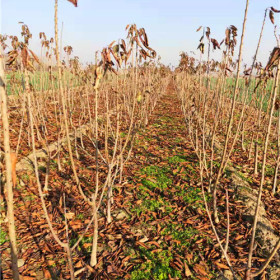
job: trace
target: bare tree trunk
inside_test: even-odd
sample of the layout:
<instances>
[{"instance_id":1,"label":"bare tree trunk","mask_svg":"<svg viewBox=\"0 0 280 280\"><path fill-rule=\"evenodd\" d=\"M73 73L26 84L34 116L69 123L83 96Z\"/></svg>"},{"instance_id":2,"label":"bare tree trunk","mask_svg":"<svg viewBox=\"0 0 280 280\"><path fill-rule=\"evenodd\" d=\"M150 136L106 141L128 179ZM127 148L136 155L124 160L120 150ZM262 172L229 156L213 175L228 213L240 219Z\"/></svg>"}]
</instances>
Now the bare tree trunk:
<instances>
[{"instance_id":1,"label":"bare tree trunk","mask_svg":"<svg viewBox=\"0 0 280 280\"><path fill-rule=\"evenodd\" d=\"M255 149L254 164L254 175L258 175L258 143L256 140L255 145Z\"/></svg>"},{"instance_id":2,"label":"bare tree trunk","mask_svg":"<svg viewBox=\"0 0 280 280\"><path fill-rule=\"evenodd\" d=\"M96 198L93 194L92 199L93 203L93 207L94 225L93 242L92 250L91 255L90 265L93 267L97 264L97 254L98 236L98 211L96 207Z\"/></svg>"},{"instance_id":3,"label":"bare tree trunk","mask_svg":"<svg viewBox=\"0 0 280 280\"><path fill-rule=\"evenodd\" d=\"M277 133L277 158L275 168L274 174L273 187L272 192L274 196L277 190L278 177L278 173L280 165L280 112L278 116Z\"/></svg>"},{"instance_id":4,"label":"bare tree trunk","mask_svg":"<svg viewBox=\"0 0 280 280\"><path fill-rule=\"evenodd\" d=\"M64 210L65 222L66 234L67 246L64 248L67 254L67 255L69 266L71 280L75 280L74 269L72 257L71 253L71 249L69 243L69 232L67 219L65 195L65 193L63 194Z\"/></svg>"},{"instance_id":5,"label":"bare tree trunk","mask_svg":"<svg viewBox=\"0 0 280 280\"><path fill-rule=\"evenodd\" d=\"M62 103L63 117L65 126L67 142L68 150L72 168L74 175L75 180L78 186L80 185L80 181L76 171L73 155L72 150L71 143L69 135L69 126L67 118L68 117L68 113L65 102L64 89L63 90L62 80L61 65L60 60L58 36L58 0L55 0L55 15L54 19L55 25L55 40L56 46L55 50L57 63L58 71L58 83L59 87L60 97Z\"/></svg>"},{"instance_id":6,"label":"bare tree trunk","mask_svg":"<svg viewBox=\"0 0 280 280\"><path fill-rule=\"evenodd\" d=\"M249 0L246 1L246 6L244 16L242 32L239 50L239 53L237 69L237 74L236 78L235 83L233 98L231 106L231 112L229 122L228 124L226 137L223 152L221 164L218 172L214 187L213 193L214 219L217 224L219 221L217 207L217 188L219 181L220 178L224 169L224 165L226 157L229 139L231 132L233 123L235 107L236 107L236 103L238 91L238 85L240 74L240 69L242 60L244 35L245 35L245 29L247 18L248 8L249 4Z\"/></svg>"},{"instance_id":7,"label":"bare tree trunk","mask_svg":"<svg viewBox=\"0 0 280 280\"><path fill-rule=\"evenodd\" d=\"M256 206L254 220L250 245L250 247L248 259L248 265L246 275L246 280L248 280L252 278L251 272L252 262L254 243L255 245L255 237L257 226L259 212L262 194L263 187L265 178L265 171L266 167L267 153L272 122L275 102L278 90L280 71L280 61L279 59L275 81L275 82L272 95L272 99L270 107L270 113L269 117L268 122L265 139L263 156L262 163L262 167L261 180L259 188L257 204Z\"/></svg>"},{"instance_id":8,"label":"bare tree trunk","mask_svg":"<svg viewBox=\"0 0 280 280\"><path fill-rule=\"evenodd\" d=\"M279 168L280 164L280 158L278 158L278 163L277 161L274 173L273 188L272 192L273 194L274 196L277 191L278 175Z\"/></svg>"},{"instance_id":9,"label":"bare tree trunk","mask_svg":"<svg viewBox=\"0 0 280 280\"><path fill-rule=\"evenodd\" d=\"M280 247L280 239L279 239L275 246L270 255L266 261L258 272L252 274L253 279L255 277L256 277L264 272L267 267L272 259L275 255L279 249Z\"/></svg>"},{"instance_id":10,"label":"bare tree trunk","mask_svg":"<svg viewBox=\"0 0 280 280\"><path fill-rule=\"evenodd\" d=\"M10 149L9 128L8 116L7 105L7 94L5 89L3 61L0 50L0 90L1 112L3 125L4 135L4 148L5 154L6 174L7 206L8 227L9 231L9 236L11 251L12 270L13 274L13 279L19 280L19 274L17 262L18 258L17 256L18 252L17 253L16 235L14 215L13 200L13 193L12 172L11 153Z\"/></svg>"}]
</instances>

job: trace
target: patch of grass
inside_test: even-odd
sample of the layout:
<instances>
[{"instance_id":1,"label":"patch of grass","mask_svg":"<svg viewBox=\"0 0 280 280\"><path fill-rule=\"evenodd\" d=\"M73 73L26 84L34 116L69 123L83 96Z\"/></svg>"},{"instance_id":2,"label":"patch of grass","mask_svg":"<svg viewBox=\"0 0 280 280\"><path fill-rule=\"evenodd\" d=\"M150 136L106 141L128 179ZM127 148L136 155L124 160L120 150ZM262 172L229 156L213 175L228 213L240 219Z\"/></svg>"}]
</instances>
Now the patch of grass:
<instances>
[{"instance_id":1,"label":"patch of grass","mask_svg":"<svg viewBox=\"0 0 280 280\"><path fill-rule=\"evenodd\" d=\"M145 178L141 180L142 184L152 190L154 190L158 187L161 191L162 190L166 189L168 186L172 184L172 180L167 175L169 172L168 168L164 168L156 166L149 166L141 170L142 174L148 176Z\"/></svg>"},{"instance_id":2,"label":"patch of grass","mask_svg":"<svg viewBox=\"0 0 280 280\"><path fill-rule=\"evenodd\" d=\"M145 260L145 262L135 267L131 274L131 280L145 280L149 279L154 280L161 280L170 279L170 277L178 279L182 279L181 272L177 270L170 266L170 262L172 261L173 257L169 250L165 250L153 252L141 247L140 248L139 256Z\"/></svg>"},{"instance_id":3,"label":"patch of grass","mask_svg":"<svg viewBox=\"0 0 280 280\"><path fill-rule=\"evenodd\" d=\"M149 190L150 188L146 185L143 185L139 186L139 188L138 198L141 198L139 199L143 198L146 199L144 198L150 197ZM154 188L156 187L155 185Z\"/></svg>"},{"instance_id":4,"label":"patch of grass","mask_svg":"<svg viewBox=\"0 0 280 280\"><path fill-rule=\"evenodd\" d=\"M201 189L197 187L194 187L186 185L185 186L181 186L176 195L182 198L183 201L190 207L194 209L198 208L203 209L205 208L203 198L201 191ZM209 201L210 197L211 196L207 193L205 193L206 196L206 200Z\"/></svg>"},{"instance_id":5,"label":"patch of grass","mask_svg":"<svg viewBox=\"0 0 280 280\"><path fill-rule=\"evenodd\" d=\"M169 203L160 198L156 199L148 199L146 196L143 200L143 202L139 205L136 206L131 209L131 212L135 212L139 217L142 213L157 212L161 211L166 215L168 215L173 210ZM155 219L154 218L151 214L151 220Z\"/></svg>"},{"instance_id":6,"label":"patch of grass","mask_svg":"<svg viewBox=\"0 0 280 280\"><path fill-rule=\"evenodd\" d=\"M171 117L167 116L162 116L160 119L161 122L172 122L173 120Z\"/></svg>"},{"instance_id":7,"label":"patch of grass","mask_svg":"<svg viewBox=\"0 0 280 280\"><path fill-rule=\"evenodd\" d=\"M35 200L36 196L32 194L33 195L28 195L23 197L23 200L26 201L31 201Z\"/></svg>"},{"instance_id":8,"label":"patch of grass","mask_svg":"<svg viewBox=\"0 0 280 280\"><path fill-rule=\"evenodd\" d=\"M66 259L62 258L61 258L58 260L59 264L64 265L67 263Z\"/></svg>"},{"instance_id":9,"label":"patch of grass","mask_svg":"<svg viewBox=\"0 0 280 280\"><path fill-rule=\"evenodd\" d=\"M161 119L159 121L152 124L153 127L157 128L166 129L167 132L170 128L170 121L166 121Z\"/></svg>"},{"instance_id":10,"label":"patch of grass","mask_svg":"<svg viewBox=\"0 0 280 280\"><path fill-rule=\"evenodd\" d=\"M93 237L94 236L90 236L88 237L83 237L78 246L78 250L81 250L81 246L82 248L84 244L86 244L91 243L92 245ZM79 238L80 237L76 237L76 238L71 239L69 243L70 247L71 247L76 243ZM89 255L91 252L92 246L86 246L86 251Z\"/></svg>"},{"instance_id":11,"label":"patch of grass","mask_svg":"<svg viewBox=\"0 0 280 280\"><path fill-rule=\"evenodd\" d=\"M188 187L187 190L187 196L184 197L184 201L189 204L197 204L195 203L202 200L202 196L200 188L194 187ZM196 205L199 207L202 205L200 203Z\"/></svg>"},{"instance_id":12,"label":"patch of grass","mask_svg":"<svg viewBox=\"0 0 280 280\"><path fill-rule=\"evenodd\" d=\"M162 233L163 236L167 235L171 235L173 240L178 242L174 242L176 247L183 250L189 247L198 240L200 236L199 231L195 229L192 227L183 227L181 224L177 225L173 223L168 225L167 226Z\"/></svg>"},{"instance_id":13,"label":"patch of grass","mask_svg":"<svg viewBox=\"0 0 280 280\"><path fill-rule=\"evenodd\" d=\"M184 172L184 173L187 178L197 179L199 177L199 173L198 173L197 169L196 169L193 167L199 164L196 162L190 162L192 163L184 164L185 171Z\"/></svg>"},{"instance_id":14,"label":"patch of grass","mask_svg":"<svg viewBox=\"0 0 280 280\"><path fill-rule=\"evenodd\" d=\"M182 138L176 137L174 141L176 141L174 142L178 144L184 142L184 140Z\"/></svg>"},{"instance_id":15,"label":"patch of grass","mask_svg":"<svg viewBox=\"0 0 280 280\"><path fill-rule=\"evenodd\" d=\"M21 177L23 180L28 181L30 177L29 176L28 174L22 174Z\"/></svg>"},{"instance_id":16,"label":"patch of grass","mask_svg":"<svg viewBox=\"0 0 280 280\"><path fill-rule=\"evenodd\" d=\"M267 165L266 168L266 175L268 176L272 176L270 177L274 176L275 168L276 167L270 166Z\"/></svg>"},{"instance_id":17,"label":"patch of grass","mask_svg":"<svg viewBox=\"0 0 280 280\"><path fill-rule=\"evenodd\" d=\"M41 86L42 88L44 90L48 90L52 88L52 83L49 78L49 74L48 71L36 71L31 75L30 76L30 83L36 91L41 90ZM21 72L17 71L18 72L12 72L6 75L7 85L7 91L8 95L12 94L16 94L17 95L21 93L22 93L23 89L22 88L22 84L23 78ZM70 71L65 71L64 75L65 83L74 87L80 85L80 81ZM58 88L58 86L57 79L55 79L54 84L54 88ZM55 70L52 74L53 74L55 78L58 76L58 74Z\"/></svg>"},{"instance_id":18,"label":"patch of grass","mask_svg":"<svg viewBox=\"0 0 280 280\"><path fill-rule=\"evenodd\" d=\"M170 132L166 130L162 130L158 132L158 135L164 136L168 135L169 137L170 133Z\"/></svg>"},{"instance_id":19,"label":"patch of grass","mask_svg":"<svg viewBox=\"0 0 280 280\"><path fill-rule=\"evenodd\" d=\"M158 123L153 123L152 126L156 127L154 128L158 128L162 127L162 125Z\"/></svg>"},{"instance_id":20,"label":"patch of grass","mask_svg":"<svg viewBox=\"0 0 280 280\"><path fill-rule=\"evenodd\" d=\"M272 176L270 177L274 176L274 172L275 170L273 166L270 166L266 165L265 171L265 175L268 176ZM258 169L261 173L262 167L262 162L259 162L258 165Z\"/></svg>"},{"instance_id":21,"label":"patch of grass","mask_svg":"<svg viewBox=\"0 0 280 280\"><path fill-rule=\"evenodd\" d=\"M151 142L153 140L152 137L148 136L150 135L145 135L147 136L144 136L144 139L149 142Z\"/></svg>"},{"instance_id":22,"label":"patch of grass","mask_svg":"<svg viewBox=\"0 0 280 280\"><path fill-rule=\"evenodd\" d=\"M84 220L85 218L84 214L82 213L80 213L76 215L75 219L78 220Z\"/></svg>"},{"instance_id":23,"label":"patch of grass","mask_svg":"<svg viewBox=\"0 0 280 280\"><path fill-rule=\"evenodd\" d=\"M8 237L6 232L1 228L0 231L0 246L2 246L7 240L8 242Z\"/></svg>"},{"instance_id":24,"label":"patch of grass","mask_svg":"<svg viewBox=\"0 0 280 280\"><path fill-rule=\"evenodd\" d=\"M236 174L244 181L249 182L247 183L252 184L253 183L252 178L248 178L247 175L246 177L244 173L237 171Z\"/></svg>"},{"instance_id":25,"label":"patch of grass","mask_svg":"<svg viewBox=\"0 0 280 280\"><path fill-rule=\"evenodd\" d=\"M150 180L146 179L142 179L142 181L141 181L143 185L144 186L148 188L148 189L152 189L153 190L157 188L158 186L158 185L156 181L152 181L150 178Z\"/></svg>"},{"instance_id":26,"label":"patch of grass","mask_svg":"<svg viewBox=\"0 0 280 280\"><path fill-rule=\"evenodd\" d=\"M136 147L138 144L139 146L141 142L140 139L137 138L134 140L135 142Z\"/></svg>"},{"instance_id":27,"label":"patch of grass","mask_svg":"<svg viewBox=\"0 0 280 280\"><path fill-rule=\"evenodd\" d=\"M213 167L216 168L220 168L220 164L221 166L220 162L216 161L213 161Z\"/></svg>"},{"instance_id":28,"label":"patch of grass","mask_svg":"<svg viewBox=\"0 0 280 280\"><path fill-rule=\"evenodd\" d=\"M228 178L232 175L233 172L228 168L225 168L224 174L225 172L225 177Z\"/></svg>"},{"instance_id":29,"label":"patch of grass","mask_svg":"<svg viewBox=\"0 0 280 280\"><path fill-rule=\"evenodd\" d=\"M63 158L62 161L62 163L66 165L71 166L71 162L70 159Z\"/></svg>"},{"instance_id":30,"label":"patch of grass","mask_svg":"<svg viewBox=\"0 0 280 280\"><path fill-rule=\"evenodd\" d=\"M55 160L51 160L50 162L49 169L52 170L56 170L58 167L57 161Z\"/></svg>"},{"instance_id":31,"label":"patch of grass","mask_svg":"<svg viewBox=\"0 0 280 280\"><path fill-rule=\"evenodd\" d=\"M160 201L155 199L151 199L149 200L145 200L143 204L144 207L150 211L154 212L159 210L159 208L163 206L163 203Z\"/></svg>"},{"instance_id":32,"label":"patch of grass","mask_svg":"<svg viewBox=\"0 0 280 280\"><path fill-rule=\"evenodd\" d=\"M186 161L187 160L186 157L185 157L181 155L176 155L174 156L169 158L168 161L169 164L173 164L173 165L181 163Z\"/></svg>"},{"instance_id":33,"label":"patch of grass","mask_svg":"<svg viewBox=\"0 0 280 280\"><path fill-rule=\"evenodd\" d=\"M44 173L46 173L47 169L46 170L46 166L40 166L38 167L39 171L40 171Z\"/></svg>"},{"instance_id":34,"label":"patch of grass","mask_svg":"<svg viewBox=\"0 0 280 280\"><path fill-rule=\"evenodd\" d=\"M127 133L123 132L121 132L120 135L121 138L125 138L127 135Z\"/></svg>"}]
</instances>

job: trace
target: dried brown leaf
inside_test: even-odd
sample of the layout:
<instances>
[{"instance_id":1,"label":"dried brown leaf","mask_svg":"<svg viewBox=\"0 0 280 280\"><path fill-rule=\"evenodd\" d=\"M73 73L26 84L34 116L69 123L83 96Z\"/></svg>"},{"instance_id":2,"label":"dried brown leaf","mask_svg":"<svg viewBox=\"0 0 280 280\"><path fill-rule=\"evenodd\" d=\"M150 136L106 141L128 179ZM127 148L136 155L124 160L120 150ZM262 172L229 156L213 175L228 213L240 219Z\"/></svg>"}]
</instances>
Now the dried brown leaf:
<instances>
[{"instance_id":1,"label":"dried brown leaf","mask_svg":"<svg viewBox=\"0 0 280 280\"><path fill-rule=\"evenodd\" d=\"M215 265L221 269L228 269L230 268L226 265L218 262L215 262Z\"/></svg>"},{"instance_id":2,"label":"dried brown leaf","mask_svg":"<svg viewBox=\"0 0 280 280\"><path fill-rule=\"evenodd\" d=\"M78 6L78 0L67 0L70 2L76 7Z\"/></svg>"},{"instance_id":3,"label":"dried brown leaf","mask_svg":"<svg viewBox=\"0 0 280 280\"><path fill-rule=\"evenodd\" d=\"M115 40L109 44L108 48L111 48L116 41Z\"/></svg>"},{"instance_id":4,"label":"dried brown leaf","mask_svg":"<svg viewBox=\"0 0 280 280\"><path fill-rule=\"evenodd\" d=\"M273 7L271 7L271 10L276 13L280 13L280 10L278 10Z\"/></svg>"},{"instance_id":5,"label":"dried brown leaf","mask_svg":"<svg viewBox=\"0 0 280 280\"><path fill-rule=\"evenodd\" d=\"M198 49L200 50L203 55L204 53L204 43L200 43L197 48Z\"/></svg>"},{"instance_id":6,"label":"dried brown leaf","mask_svg":"<svg viewBox=\"0 0 280 280\"><path fill-rule=\"evenodd\" d=\"M39 65L40 63L40 61L38 57L33 51L29 49L29 51L34 59Z\"/></svg>"},{"instance_id":7,"label":"dried brown leaf","mask_svg":"<svg viewBox=\"0 0 280 280\"><path fill-rule=\"evenodd\" d=\"M276 47L275 47L271 53L269 60L265 68L266 71L271 69L274 65L276 65L280 57L280 48Z\"/></svg>"},{"instance_id":8,"label":"dried brown leaf","mask_svg":"<svg viewBox=\"0 0 280 280\"><path fill-rule=\"evenodd\" d=\"M271 19L272 24L274 24L274 12L271 10L270 9L269 15L270 21Z\"/></svg>"},{"instance_id":9,"label":"dried brown leaf","mask_svg":"<svg viewBox=\"0 0 280 280\"><path fill-rule=\"evenodd\" d=\"M26 67L28 66L28 51L26 47L24 47L21 51L21 55L23 66Z\"/></svg>"},{"instance_id":10,"label":"dried brown leaf","mask_svg":"<svg viewBox=\"0 0 280 280\"><path fill-rule=\"evenodd\" d=\"M203 276L207 276L208 274L204 266L199 264L196 264L194 267L194 269L196 273L201 275Z\"/></svg>"},{"instance_id":11,"label":"dried brown leaf","mask_svg":"<svg viewBox=\"0 0 280 280\"><path fill-rule=\"evenodd\" d=\"M220 45L216 39L212 38L211 37L211 41L213 45L213 48L216 49L216 48L220 49Z\"/></svg>"},{"instance_id":12,"label":"dried brown leaf","mask_svg":"<svg viewBox=\"0 0 280 280\"><path fill-rule=\"evenodd\" d=\"M49 270L44 268L43 270L44 274L44 279L52 279L51 275Z\"/></svg>"},{"instance_id":13,"label":"dried brown leaf","mask_svg":"<svg viewBox=\"0 0 280 280\"><path fill-rule=\"evenodd\" d=\"M211 32L209 27L207 27L206 34L207 38L209 39L210 34Z\"/></svg>"},{"instance_id":14,"label":"dried brown leaf","mask_svg":"<svg viewBox=\"0 0 280 280\"><path fill-rule=\"evenodd\" d=\"M184 261L185 275L187 277L192 276L192 274L186 262L187 261Z\"/></svg>"},{"instance_id":15,"label":"dried brown leaf","mask_svg":"<svg viewBox=\"0 0 280 280\"><path fill-rule=\"evenodd\" d=\"M122 40L121 47L126 54L126 44L124 40L122 38L121 42Z\"/></svg>"},{"instance_id":16,"label":"dried brown leaf","mask_svg":"<svg viewBox=\"0 0 280 280\"><path fill-rule=\"evenodd\" d=\"M225 44L228 45L229 45L230 39L231 30L227 28L225 32L226 37L225 38Z\"/></svg>"}]
</instances>

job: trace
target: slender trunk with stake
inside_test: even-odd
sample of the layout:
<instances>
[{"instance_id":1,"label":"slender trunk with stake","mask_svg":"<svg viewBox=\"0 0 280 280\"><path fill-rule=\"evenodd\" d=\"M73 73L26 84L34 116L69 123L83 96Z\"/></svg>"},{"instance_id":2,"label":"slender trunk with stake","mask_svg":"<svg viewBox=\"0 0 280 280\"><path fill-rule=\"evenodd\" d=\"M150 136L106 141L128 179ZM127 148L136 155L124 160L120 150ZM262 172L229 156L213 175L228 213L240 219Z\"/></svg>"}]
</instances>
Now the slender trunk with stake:
<instances>
[{"instance_id":1,"label":"slender trunk with stake","mask_svg":"<svg viewBox=\"0 0 280 280\"><path fill-rule=\"evenodd\" d=\"M248 88L250 86L250 82L251 80L252 74L256 61L260 45L262 38L264 28L266 19L267 11L269 9L266 9L265 12L262 26L261 31L259 35L258 45L257 46L255 54L253 60L251 68L250 77L249 76L250 80L248 84Z\"/></svg>"},{"instance_id":2,"label":"slender trunk with stake","mask_svg":"<svg viewBox=\"0 0 280 280\"><path fill-rule=\"evenodd\" d=\"M252 80L252 74L255 67L255 64L257 57L260 45L262 38L264 28L266 17L267 10L266 8L264 18L261 30L259 37L258 44L256 50L251 67L247 88L245 92L244 93L245 98L244 99L242 108L236 131L234 136L233 139L231 147L227 153L228 154L225 160L223 166L221 174L222 173L223 173L226 167L238 137L240 129L242 128L241 135L242 139L242 148L245 152L244 141L244 134L245 126L244 117L244 113L246 108L247 100L250 95L249 93L250 87ZM256 150L256 159L258 155L258 150Z\"/></svg>"},{"instance_id":3,"label":"slender trunk with stake","mask_svg":"<svg viewBox=\"0 0 280 280\"><path fill-rule=\"evenodd\" d=\"M235 107L236 107L236 103L238 91L238 85L240 74L240 70L242 58L243 44L245 32L249 2L249 0L246 1L246 6L244 16L242 32L239 50L239 54L237 68L237 76L236 76L234 92L233 97L231 108L231 112L229 122L228 124L226 137L224 146L222 159L220 167L217 176L214 187L213 195L214 211L214 218L216 223L220 222L219 221L217 207L217 186L219 182L219 180L222 174L222 170L224 169L224 164L227 152L229 138L231 131L233 123Z\"/></svg>"},{"instance_id":4,"label":"slender trunk with stake","mask_svg":"<svg viewBox=\"0 0 280 280\"><path fill-rule=\"evenodd\" d=\"M263 273L269 264L272 259L280 248L280 237L277 243L272 251L266 261L263 265L260 270L252 274L252 278L254 278L258 276Z\"/></svg>"},{"instance_id":5,"label":"slender trunk with stake","mask_svg":"<svg viewBox=\"0 0 280 280\"><path fill-rule=\"evenodd\" d=\"M62 79L61 67L59 51L58 32L58 0L55 0L55 15L54 19L55 25L55 49L56 57L58 72L58 80L60 96L60 99L62 103L62 107L64 122L66 133L67 142L68 150L72 168L74 175L75 180L78 185L80 185L80 181L77 174L74 161L71 144L69 133L69 126L67 118L68 115L65 102L64 89L63 90Z\"/></svg>"},{"instance_id":6,"label":"slender trunk with stake","mask_svg":"<svg viewBox=\"0 0 280 280\"><path fill-rule=\"evenodd\" d=\"M62 242L59 238L54 229L51 223L51 221L49 217L47 208L44 199L44 197L40 180L39 175L37 158L36 154L36 150L34 132L34 125L32 109L33 108L31 104L31 94L29 89L27 93L28 107L30 126L30 130L32 142L32 147L34 162L34 166L38 190L42 205L43 210L50 230L56 242L64 249L67 254L68 260L71 279L72 280L74 280L74 269L71 255L71 251L69 247L69 243ZM46 177L45 186L46 187L47 182L47 178ZM66 228L66 232L68 233L68 228ZM27 78L28 80L28 75Z\"/></svg>"},{"instance_id":7,"label":"slender trunk with stake","mask_svg":"<svg viewBox=\"0 0 280 280\"><path fill-rule=\"evenodd\" d=\"M96 208L96 200L97 198L93 195L92 194L93 207L92 207L94 219L94 226L93 243L91 255L90 265L93 267L97 264L97 254L98 236L98 212Z\"/></svg>"},{"instance_id":8,"label":"slender trunk with stake","mask_svg":"<svg viewBox=\"0 0 280 280\"><path fill-rule=\"evenodd\" d=\"M96 87L95 92L95 137L96 161L96 184L95 195L92 195L92 206L94 218L94 226L93 243L91 255L90 265L93 267L97 264L97 260L98 230L98 211L96 207L96 202L99 189L99 184L98 155L98 90Z\"/></svg>"},{"instance_id":9,"label":"slender trunk with stake","mask_svg":"<svg viewBox=\"0 0 280 280\"><path fill-rule=\"evenodd\" d=\"M280 60L279 60L277 68L277 74L276 72L275 82L272 95L272 101L270 107L270 113L267 128L264 146L264 149L262 161L262 167L261 180L259 188L258 197L257 203L255 211L254 220L250 245L248 261L248 265L246 275L246 280L252 279L251 278L251 274L252 262L253 252L255 241L255 237L257 226L259 212L261 201L264 182L265 176L266 167L267 153L272 122L273 118L274 106L278 90L280 71Z\"/></svg>"},{"instance_id":10,"label":"slender trunk with stake","mask_svg":"<svg viewBox=\"0 0 280 280\"><path fill-rule=\"evenodd\" d=\"M255 145L255 149L254 164L254 175L258 175L258 143L256 140Z\"/></svg>"},{"instance_id":11,"label":"slender trunk with stake","mask_svg":"<svg viewBox=\"0 0 280 280\"><path fill-rule=\"evenodd\" d=\"M17 262L18 258L17 253L16 234L14 214L13 199L13 192L12 173L11 154L10 150L9 127L8 117L7 102L7 94L5 89L4 74L3 61L2 56L0 50L0 93L1 111L3 126L4 134L4 149L5 153L6 175L6 180L7 202L7 214L8 222L9 236L11 251L12 270L13 274L13 279L19 280L19 274Z\"/></svg>"},{"instance_id":12,"label":"slender trunk with stake","mask_svg":"<svg viewBox=\"0 0 280 280\"><path fill-rule=\"evenodd\" d=\"M278 173L280 165L280 112L278 112L278 116L277 133L277 158L274 172L273 187L272 192L274 196L277 190L278 177Z\"/></svg>"},{"instance_id":13,"label":"slender trunk with stake","mask_svg":"<svg viewBox=\"0 0 280 280\"><path fill-rule=\"evenodd\" d=\"M280 157L278 154L278 160L276 164L274 174L273 184L273 188L272 192L274 196L277 190L278 179L278 175L280 164Z\"/></svg>"}]
</instances>

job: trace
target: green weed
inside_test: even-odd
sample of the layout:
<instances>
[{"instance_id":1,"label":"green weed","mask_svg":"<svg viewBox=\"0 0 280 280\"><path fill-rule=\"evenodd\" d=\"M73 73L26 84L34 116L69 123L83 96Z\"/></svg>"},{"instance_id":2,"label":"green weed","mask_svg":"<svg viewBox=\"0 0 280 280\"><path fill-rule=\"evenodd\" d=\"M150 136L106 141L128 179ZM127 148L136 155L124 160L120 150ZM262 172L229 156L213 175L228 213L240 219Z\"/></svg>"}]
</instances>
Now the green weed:
<instances>
[{"instance_id":1,"label":"green weed","mask_svg":"<svg viewBox=\"0 0 280 280\"><path fill-rule=\"evenodd\" d=\"M171 262L173 258L171 252L167 250L165 250L158 252L152 252L146 249L141 247L139 254L141 258L145 259L145 262L141 264L136 266L136 268L132 271L131 276L131 280L145 280L149 279L154 280L161 280L170 279L170 277L178 279L182 279L181 272L176 270L170 266L170 262Z\"/></svg>"},{"instance_id":2,"label":"green weed","mask_svg":"<svg viewBox=\"0 0 280 280\"><path fill-rule=\"evenodd\" d=\"M186 161L187 160L186 157L185 157L181 155L177 155L172 157L171 156L168 160L168 163L171 164L178 164Z\"/></svg>"},{"instance_id":3,"label":"green weed","mask_svg":"<svg viewBox=\"0 0 280 280\"><path fill-rule=\"evenodd\" d=\"M147 175L147 178L142 179L142 184L152 190L159 188L160 190L164 190L165 189L170 185L172 184L172 181L167 175L169 171L168 169L156 166L149 166L141 170L141 172L143 175Z\"/></svg>"},{"instance_id":4,"label":"green weed","mask_svg":"<svg viewBox=\"0 0 280 280\"><path fill-rule=\"evenodd\" d=\"M0 243L1 247L7 240L8 242L7 234L1 227L0 232Z\"/></svg>"}]
</instances>

